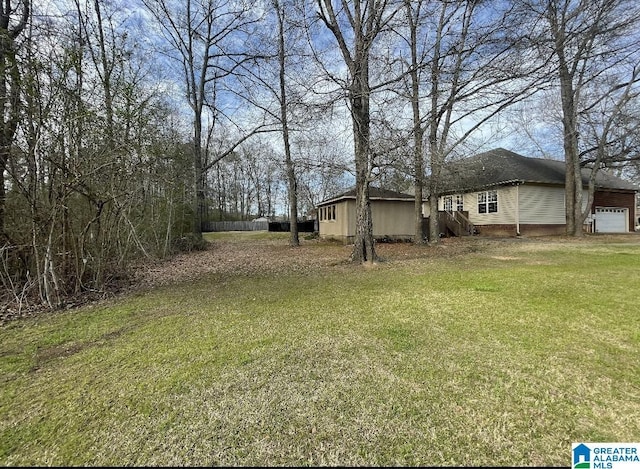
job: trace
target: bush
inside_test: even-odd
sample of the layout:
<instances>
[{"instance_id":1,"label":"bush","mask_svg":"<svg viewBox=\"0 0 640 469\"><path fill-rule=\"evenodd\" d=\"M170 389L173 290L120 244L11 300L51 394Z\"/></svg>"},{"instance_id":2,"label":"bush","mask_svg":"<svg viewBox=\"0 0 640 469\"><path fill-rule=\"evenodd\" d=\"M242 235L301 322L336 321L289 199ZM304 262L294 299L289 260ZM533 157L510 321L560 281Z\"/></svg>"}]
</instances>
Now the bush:
<instances>
[{"instance_id":1,"label":"bush","mask_svg":"<svg viewBox=\"0 0 640 469\"><path fill-rule=\"evenodd\" d=\"M199 238L193 233L188 233L183 236L179 238L173 239L173 248L175 252L181 252L202 251L207 249L208 243L205 239Z\"/></svg>"}]
</instances>

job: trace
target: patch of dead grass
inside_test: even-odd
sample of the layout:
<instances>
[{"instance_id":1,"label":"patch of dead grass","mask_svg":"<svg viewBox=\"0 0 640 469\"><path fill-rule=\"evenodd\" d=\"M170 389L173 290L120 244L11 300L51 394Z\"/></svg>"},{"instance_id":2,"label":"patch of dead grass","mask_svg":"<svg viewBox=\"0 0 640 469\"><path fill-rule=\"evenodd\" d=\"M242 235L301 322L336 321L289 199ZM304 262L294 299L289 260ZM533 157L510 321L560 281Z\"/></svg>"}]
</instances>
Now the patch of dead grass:
<instances>
[{"instance_id":1,"label":"patch of dead grass","mask_svg":"<svg viewBox=\"0 0 640 469\"><path fill-rule=\"evenodd\" d=\"M275 275L287 273L297 273L303 275L313 270L345 268L351 265L350 259L352 246L317 239L309 240L301 239L300 247L290 247L285 236L273 237L242 236L241 232L234 237L222 237L210 243L208 250L185 253L161 262L138 264L135 269L135 288L145 289L163 285L195 280L205 275ZM589 244L640 243L640 234L631 233L627 235L588 235L582 238L559 236L504 238L476 237L454 238L444 238L435 246L424 245L418 246L411 243L376 243L376 252L381 260L368 267L414 260L454 258L471 254L486 255L494 260L530 262L523 259L522 254L541 252L557 249L560 244L564 249L583 248Z\"/></svg>"}]
</instances>

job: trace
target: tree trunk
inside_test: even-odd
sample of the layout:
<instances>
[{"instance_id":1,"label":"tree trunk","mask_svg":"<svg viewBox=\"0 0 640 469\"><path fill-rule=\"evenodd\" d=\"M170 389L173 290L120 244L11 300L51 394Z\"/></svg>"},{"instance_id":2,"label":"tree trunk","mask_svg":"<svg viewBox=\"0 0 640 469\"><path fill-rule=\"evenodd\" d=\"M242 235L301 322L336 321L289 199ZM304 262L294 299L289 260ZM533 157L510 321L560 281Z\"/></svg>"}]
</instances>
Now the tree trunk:
<instances>
[{"instance_id":1,"label":"tree trunk","mask_svg":"<svg viewBox=\"0 0 640 469\"><path fill-rule=\"evenodd\" d=\"M371 92L369 63L371 49L376 38L386 27L399 9L388 11L389 1L360 0L352 2L341 1L337 3L340 7L337 13L344 15L342 21L338 18L332 0L317 0L319 17L333 34L336 39L350 75L350 81L347 92L351 115L354 138L354 146L356 197L356 230L352 255L352 261L361 263L377 261L377 256L375 251L371 208L369 198L369 187L372 165L370 142L370 96ZM351 49L348 44L347 36L352 43ZM346 36L343 31L350 30Z\"/></svg>"},{"instance_id":2,"label":"tree trunk","mask_svg":"<svg viewBox=\"0 0 640 469\"><path fill-rule=\"evenodd\" d=\"M582 207L582 183L580 163L578 148L577 125L575 94L570 74L562 52L559 52L560 62L560 86L563 117L563 142L565 157L565 170L566 232L568 236L582 236L582 227L580 222Z\"/></svg>"},{"instance_id":3,"label":"tree trunk","mask_svg":"<svg viewBox=\"0 0 640 469\"><path fill-rule=\"evenodd\" d=\"M440 243L440 232L438 212L439 184L443 163L443 157L438 150L437 131L437 122L433 121L430 123L429 144L429 148L431 172L431 176L429 180L429 203L430 207L429 228L429 236L428 243L432 245ZM436 108L434 103L433 109Z\"/></svg>"},{"instance_id":4,"label":"tree trunk","mask_svg":"<svg viewBox=\"0 0 640 469\"><path fill-rule=\"evenodd\" d=\"M420 4L417 5L418 11L414 19L411 0L405 0L405 5L410 31L411 67L409 75L411 80L411 98L413 121L414 151L414 194L415 198L414 209L415 224L414 233L414 244L424 244L423 229L423 211L422 207L423 201L424 175L424 163L423 148L424 128L421 120L420 105L419 80L418 71L419 64L418 53L417 22L420 17Z\"/></svg>"},{"instance_id":5,"label":"tree trunk","mask_svg":"<svg viewBox=\"0 0 640 469\"><path fill-rule=\"evenodd\" d=\"M290 246L300 246L297 220L298 216L297 186L294 165L291 154L288 119L288 107L286 90L285 63L284 10L280 8L278 0L274 0L274 5L277 11L279 36L278 40L279 72L281 121L283 141L285 154L285 160L288 188L289 214L290 224L290 237L289 242Z\"/></svg>"},{"instance_id":6,"label":"tree trunk","mask_svg":"<svg viewBox=\"0 0 640 469\"><path fill-rule=\"evenodd\" d=\"M363 184L356 184L356 233L352 255L353 262L366 263L364 262L372 263L377 260L375 249L373 233L371 209L369 195L369 184L367 182Z\"/></svg>"},{"instance_id":7,"label":"tree trunk","mask_svg":"<svg viewBox=\"0 0 640 469\"><path fill-rule=\"evenodd\" d=\"M23 31L30 16L30 1L20 2L18 6L12 5L10 0L6 0L0 10L0 107L3 117L0 130L0 241L5 241L8 237L5 223L6 197L4 172L8 165L12 147L18 124L19 115L21 84L21 76L18 61L16 57L16 39ZM12 24L17 18L17 24Z\"/></svg>"},{"instance_id":8,"label":"tree trunk","mask_svg":"<svg viewBox=\"0 0 640 469\"><path fill-rule=\"evenodd\" d=\"M368 79L368 62L364 60L358 74L354 76L350 94L351 111L354 133L355 165L356 173L356 231L352 256L352 261L363 263L377 261L374 242L372 216L369 195L370 149L370 103Z\"/></svg>"},{"instance_id":9,"label":"tree trunk","mask_svg":"<svg viewBox=\"0 0 640 469\"><path fill-rule=\"evenodd\" d=\"M4 174L6 162L6 158L1 151L0 154L0 244L4 244L7 239L7 235L5 231L5 212L6 200L5 181Z\"/></svg>"},{"instance_id":10,"label":"tree trunk","mask_svg":"<svg viewBox=\"0 0 640 469\"><path fill-rule=\"evenodd\" d=\"M428 231L429 229L428 242L431 245L439 243L440 234L438 215L438 197L436 193L430 191L429 200L430 213L429 220L429 224Z\"/></svg>"},{"instance_id":11,"label":"tree trunk","mask_svg":"<svg viewBox=\"0 0 640 469\"><path fill-rule=\"evenodd\" d=\"M194 168L195 190L196 191L195 200L193 222L193 234L197 240L202 240L202 226L204 217L205 205L205 199L204 178L202 164L202 160L199 154L202 150L198 148L194 148Z\"/></svg>"}]
</instances>

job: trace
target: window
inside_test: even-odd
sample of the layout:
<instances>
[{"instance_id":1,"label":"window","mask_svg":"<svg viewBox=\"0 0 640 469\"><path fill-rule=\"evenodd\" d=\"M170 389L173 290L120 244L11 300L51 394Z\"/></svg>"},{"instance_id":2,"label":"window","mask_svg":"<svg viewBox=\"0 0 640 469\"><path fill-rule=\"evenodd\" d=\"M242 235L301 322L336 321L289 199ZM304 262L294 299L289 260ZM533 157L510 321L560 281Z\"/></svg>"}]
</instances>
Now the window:
<instances>
[{"instance_id":1,"label":"window","mask_svg":"<svg viewBox=\"0 0 640 469\"><path fill-rule=\"evenodd\" d=\"M443 207L444 211L451 212L455 209L457 211L464 211L463 195L457 195L453 196L445 196L443 200Z\"/></svg>"},{"instance_id":2,"label":"window","mask_svg":"<svg viewBox=\"0 0 640 469\"><path fill-rule=\"evenodd\" d=\"M332 205L328 206L322 207L320 209L319 217L320 221L329 221L336 220L336 205Z\"/></svg>"},{"instance_id":3,"label":"window","mask_svg":"<svg viewBox=\"0 0 640 469\"><path fill-rule=\"evenodd\" d=\"M498 213L498 208L497 191L493 190L494 191L490 191L482 192L478 193L478 213L482 214L485 213Z\"/></svg>"},{"instance_id":4,"label":"window","mask_svg":"<svg viewBox=\"0 0 640 469\"><path fill-rule=\"evenodd\" d=\"M456 195L456 211L462 212L463 210L464 212L464 200L462 195Z\"/></svg>"},{"instance_id":5,"label":"window","mask_svg":"<svg viewBox=\"0 0 640 469\"><path fill-rule=\"evenodd\" d=\"M445 196L444 199L444 211L451 212L453 209L453 200L452 196Z\"/></svg>"}]
</instances>

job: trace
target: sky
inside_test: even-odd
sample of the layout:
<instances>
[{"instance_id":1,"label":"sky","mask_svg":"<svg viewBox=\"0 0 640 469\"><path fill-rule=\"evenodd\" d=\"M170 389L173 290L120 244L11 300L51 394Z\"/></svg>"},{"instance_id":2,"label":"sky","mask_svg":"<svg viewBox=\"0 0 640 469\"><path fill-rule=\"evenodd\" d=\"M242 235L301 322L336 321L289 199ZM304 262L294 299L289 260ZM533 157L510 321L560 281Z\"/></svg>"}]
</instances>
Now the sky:
<instances>
[{"instance_id":1,"label":"sky","mask_svg":"<svg viewBox=\"0 0 640 469\"><path fill-rule=\"evenodd\" d=\"M482 152L495 147L503 147L529 156L555 158L562 158L562 143L558 129L559 119L540 111L551 107L546 105L550 95L538 95L533 99L510 109L483 127L465 150ZM165 93L167 99L183 110L185 124L191 117L191 111L184 97L184 87L179 63L170 60L159 51L164 47L158 34L160 29L152 16L142 5L141 0L106 0L104 4L118 30L125 31L141 43L141 49L145 54L144 58L156 77L156 86ZM350 162L353 151L351 125L348 109L343 99L333 106L333 116L325 121L310 122L322 135L331 134L335 143L343 146L346 160ZM324 62L336 76L346 76L346 68L332 35L323 27L318 27L314 37L314 44L325 49L323 53L331 55L331 59ZM230 115L238 122L256 121L258 114L257 110L229 94L220 94L218 103L224 112ZM53 18L69 17L75 10L74 2L69 0L43 0L37 8ZM328 92L334 84L326 81L315 86L317 94L313 95L316 100L324 99L322 92ZM266 11L267 1L254 2L255 15L260 15ZM310 58L303 73L310 77L317 71ZM469 118L461 124L458 133L474 124L474 118ZM410 122L410 108L406 105L403 110L405 121ZM274 135L273 144L275 148L281 148L280 139ZM80 0L82 6L92 8L92 1ZM310 97L310 93L302 89L300 93ZM183 5L184 1L176 1L176 5ZM242 126L250 128L250 123ZM371 77L374 83L377 77Z\"/></svg>"}]
</instances>

